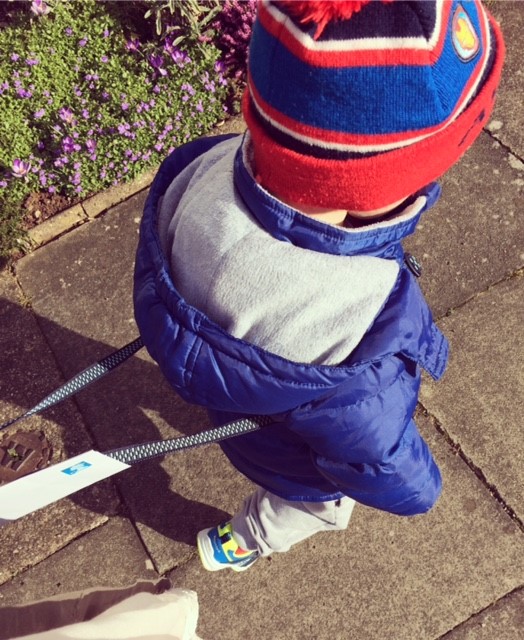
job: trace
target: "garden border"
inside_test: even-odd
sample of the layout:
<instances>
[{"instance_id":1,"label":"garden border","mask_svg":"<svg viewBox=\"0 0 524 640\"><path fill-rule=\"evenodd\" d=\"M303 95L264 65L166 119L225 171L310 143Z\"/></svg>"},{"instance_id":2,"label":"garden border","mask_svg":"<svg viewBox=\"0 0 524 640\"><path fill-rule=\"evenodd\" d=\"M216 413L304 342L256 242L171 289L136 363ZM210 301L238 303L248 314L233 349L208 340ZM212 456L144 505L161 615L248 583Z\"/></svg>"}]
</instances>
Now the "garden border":
<instances>
[{"instance_id":1,"label":"garden border","mask_svg":"<svg viewBox=\"0 0 524 640\"><path fill-rule=\"evenodd\" d=\"M120 184L109 189L98 193L56 214L27 231L30 246L24 254L28 254L82 225L98 217L113 207L131 198L150 186L159 167L157 166L150 169L137 178L130 182ZM242 115L237 115L230 118L226 121L214 127L207 135L213 135L225 133L242 133L245 129L245 124Z\"/></svg>"}]
</instances>

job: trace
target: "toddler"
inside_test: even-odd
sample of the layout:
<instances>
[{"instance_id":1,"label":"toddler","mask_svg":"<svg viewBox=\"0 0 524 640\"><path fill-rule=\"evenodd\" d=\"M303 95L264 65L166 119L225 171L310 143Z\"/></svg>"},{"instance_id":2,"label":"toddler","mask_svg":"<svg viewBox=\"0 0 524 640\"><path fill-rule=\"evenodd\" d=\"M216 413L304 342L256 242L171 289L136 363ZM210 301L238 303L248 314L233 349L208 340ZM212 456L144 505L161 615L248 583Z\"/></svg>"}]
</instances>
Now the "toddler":
<instances>
[{"instance_id":1,"label":"toddler","mask_svg":"<svg viewBox=\"0 0 524 640\"><path fill-rule=\"evenodd\" d=\"M284 551L317 532L346 529L355 502L403 516L422 514L433 506L442 488L439 471L413 420L422 369L438 380L444 372L448 349L417 284L418 263L405 255L401 243L439 196L440 188L434 181L458 160L487 124L501 72L505 48L499 28L478 0L372 1L260 1L250 47L247 88L243 100L246 135L202 138L177 149L163 164L151 188L142 223L135 272L135 313L144 343L175 390L187 401L205 406L215 426L249 415L271 415L270 426L220 443L227 458L258 487L231 520L199 532L197 542L202 564L209 570L249 568L258 557Z\"/></svg>"}]
</instances>

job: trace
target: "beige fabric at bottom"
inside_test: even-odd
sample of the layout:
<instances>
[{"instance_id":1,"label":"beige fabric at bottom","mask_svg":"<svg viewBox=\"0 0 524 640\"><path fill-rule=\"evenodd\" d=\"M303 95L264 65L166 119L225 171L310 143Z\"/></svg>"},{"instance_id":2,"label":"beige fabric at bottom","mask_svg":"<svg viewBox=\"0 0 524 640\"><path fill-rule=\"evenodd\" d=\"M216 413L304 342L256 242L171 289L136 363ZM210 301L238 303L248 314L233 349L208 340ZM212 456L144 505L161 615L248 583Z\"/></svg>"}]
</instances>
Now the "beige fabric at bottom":
<instances>
[{"instance_id":1,"label":"beige fabric at bottom","mask_svg":"<svg viewBox=\"0 0 524 640\"><path fill-rule=\"evenodd\" d=\"M196 593L189 590L174 588L160 594L138 593L110 608L91 620L74 624L44 632L22 636L19 640L108 640L192 640L199 640L196 634L198 615L198 602Z\"/></svg>"}]
</instances>

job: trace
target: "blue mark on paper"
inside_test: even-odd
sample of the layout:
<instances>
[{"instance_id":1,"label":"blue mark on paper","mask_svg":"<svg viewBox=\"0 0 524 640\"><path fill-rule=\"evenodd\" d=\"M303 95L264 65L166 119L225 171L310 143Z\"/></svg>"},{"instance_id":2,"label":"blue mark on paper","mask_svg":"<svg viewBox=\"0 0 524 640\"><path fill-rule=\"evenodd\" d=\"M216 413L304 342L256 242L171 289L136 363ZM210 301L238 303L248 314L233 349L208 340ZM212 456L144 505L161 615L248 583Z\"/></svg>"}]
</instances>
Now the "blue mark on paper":
<instances>
[{"instance_id":1,"label":"blue mark on paper","mask_svg":"<svg viewBox=\"0 0 524 640\"><path fill-rule=\"evenodd\" d=\"M72 466L62 470L62 473L64 473L67 475L72 476L85 469L92 466L92 464L88 462L84 461L81 461Z\"/></svg>"}]
</instances>

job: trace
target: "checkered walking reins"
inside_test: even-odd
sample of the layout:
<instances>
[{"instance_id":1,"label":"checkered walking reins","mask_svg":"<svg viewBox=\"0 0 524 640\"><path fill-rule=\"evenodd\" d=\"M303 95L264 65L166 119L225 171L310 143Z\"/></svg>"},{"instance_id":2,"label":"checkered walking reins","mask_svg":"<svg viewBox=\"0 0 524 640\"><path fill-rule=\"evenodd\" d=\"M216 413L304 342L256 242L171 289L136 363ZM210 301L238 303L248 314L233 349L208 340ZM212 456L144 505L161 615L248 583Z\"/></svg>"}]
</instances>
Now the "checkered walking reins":
<instances>
[{"instance_id":1,"label":"checkered walking reins","mask_svg":"<svg viewBox=\"0 0 524 640\"><path fill-rule=\"evenodd\" d=\"M192 435L128 446L104 452L108 456L127 464L131 464L178 451L220 441L232 437L249 433L269 424L273 421L272 416L249 416L215 428L208 429ZM89 367L52 392L31 409L24 413L0 425L0 431L23 419L27 418L55 405L70 397L113 370L137 352L144 346L140 337Z\"/></svg>"}]
</instances>

